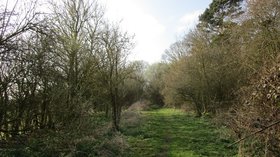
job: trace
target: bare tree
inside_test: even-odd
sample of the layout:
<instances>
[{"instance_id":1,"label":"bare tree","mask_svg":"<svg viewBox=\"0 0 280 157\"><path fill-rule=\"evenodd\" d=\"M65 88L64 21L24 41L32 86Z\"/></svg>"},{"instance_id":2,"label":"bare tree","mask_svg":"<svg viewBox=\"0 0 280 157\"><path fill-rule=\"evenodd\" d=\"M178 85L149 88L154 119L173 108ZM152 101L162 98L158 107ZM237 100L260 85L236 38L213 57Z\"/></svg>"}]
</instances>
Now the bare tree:
<instances>
[{"instance_id":1,"label":"bare tree","mask_svg":"<svg viewBox=\"0 0 280 157\"><path fill-rule=\"evenodd\" d=\"M123 86L125 80L131 72L127 69L126 70L127 63L126 61L128 53L132 46L131 39L126 33L122 33L118 27L111 27L107 25L104 29L101 38L101 42L103 43L104 47L104 53L106 57L104 61L106 62L107 66L106 65L107 71L107 84L108 86L112 109L113 127L114 130L119 130L119 127L121 112L122 105L120 101L120 90L121 86Z\"/></svg>"}]
</instances>

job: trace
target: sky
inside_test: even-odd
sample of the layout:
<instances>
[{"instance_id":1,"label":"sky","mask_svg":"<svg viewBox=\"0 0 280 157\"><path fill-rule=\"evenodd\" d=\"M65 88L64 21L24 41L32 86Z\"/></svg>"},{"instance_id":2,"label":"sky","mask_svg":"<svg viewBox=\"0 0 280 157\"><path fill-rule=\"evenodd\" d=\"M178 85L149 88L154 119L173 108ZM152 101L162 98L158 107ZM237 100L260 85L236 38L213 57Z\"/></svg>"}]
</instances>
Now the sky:
<instances>
[{"instance_id":1,"label":"sky","mask_svg":"<svg viewBox=\"0 0 280 157\"><path fill-rule=\"evenodd\" d=\"M99 0L105 7L106 12L105 16L111 21L120 22L122 28L128 32L129 34L134 35L135 46L130 57L131 60L143 60L149 63L159 62L164 51L169 48L170 45L181 38L185 34L197 24L198 20L198 16L208 7L212 0Z\"/></svg>"},{"instance_id":2,"label":"sky","mask_svg":"<svg viewBox=\"0 0 280 157\"><path fill-rule=\"evenodd\" d=\"M131 60L143 60L149 63L159 62L165 50L169 48L170 45L184 36L191 29L197 24L199 15L208 7L212 0L96 0L101 3L101 5L105 7L105 17L111 21L116 22L121 24L121 27L131 35L135 35L133 41L136 44L129 58ZM7 1L9 5L13 6L16 0L0 0L0 5L5 5ZM38 0L42 2L46 2L46 0Z\"/></svg>"}]
</instances>

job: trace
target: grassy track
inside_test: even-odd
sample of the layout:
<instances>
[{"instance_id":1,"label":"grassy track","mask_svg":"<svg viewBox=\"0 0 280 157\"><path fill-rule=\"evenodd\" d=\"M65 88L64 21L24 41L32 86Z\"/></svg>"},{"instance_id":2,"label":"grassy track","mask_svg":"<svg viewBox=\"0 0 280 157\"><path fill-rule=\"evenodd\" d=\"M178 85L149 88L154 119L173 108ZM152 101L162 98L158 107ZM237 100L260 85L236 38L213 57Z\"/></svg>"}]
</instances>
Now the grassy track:
<instances>
[{"instance_id":1,"label":"grassy track","mask_svg":"<svg viewBox=\"0 0 280 157\"><path fill-rule=\"evenodd\" d=\"M222 157L226 156L230 157L234 156L237 152L237 148L227 148L226 146L233 141L223 138L220 134L222 129L218 129L209 123L206 119L200 118L196 118L192 115L188 115L178 110L170 109L161 109L159 110L149 111L145 111L141 112L142 118L142 122L137 126L124 128L123 132L125 136L126 135L130 148L126 155L126 156L137 157L184 157Z\"/></svg>"}]
</instances>

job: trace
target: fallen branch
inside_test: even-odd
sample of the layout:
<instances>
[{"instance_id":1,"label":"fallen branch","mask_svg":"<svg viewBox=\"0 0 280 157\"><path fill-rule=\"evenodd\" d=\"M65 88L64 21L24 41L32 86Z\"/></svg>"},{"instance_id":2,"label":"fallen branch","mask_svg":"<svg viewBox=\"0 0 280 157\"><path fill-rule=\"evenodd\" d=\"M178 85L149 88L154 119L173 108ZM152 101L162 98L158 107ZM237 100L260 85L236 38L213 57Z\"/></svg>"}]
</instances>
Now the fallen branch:
<instances>
[{"instance_id":1,"label":"fallen branch","mask_svg":"<svg viewBox=\"0 0 280 157\"><path fill-rule=\"evenodd\" d=\"M242 138L228 146L229 147L231 147L240 142L252 136L262 132L267 129L272 127L273 126L274 126L280 123L280 120L277 121L263 128L262 129L252 133Z\"/></svg>"}]
</instances>

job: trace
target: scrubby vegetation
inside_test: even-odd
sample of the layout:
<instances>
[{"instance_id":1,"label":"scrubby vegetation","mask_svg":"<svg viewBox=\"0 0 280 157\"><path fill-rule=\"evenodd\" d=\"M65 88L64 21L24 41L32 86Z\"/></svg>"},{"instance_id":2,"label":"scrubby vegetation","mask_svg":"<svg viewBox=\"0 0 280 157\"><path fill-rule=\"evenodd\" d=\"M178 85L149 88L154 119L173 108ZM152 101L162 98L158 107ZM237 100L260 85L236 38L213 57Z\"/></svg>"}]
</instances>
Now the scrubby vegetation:
<instances>
[{"instance_id":1,"label":"scrubby vegetation","mask_svg":"<svg viewBox=\"0 0 280 157\"><path fill-rule=\"evenodd\" d=\"M276 157L280 156L280 106L279 102L280 84L280 0L213 0L209 7L199 16L199 22L195 28L165 51L162 62L149 65L142 61L130 61L126 59L134 46L133 37L123 30L118 23L112 23L104 18L105 11L98 1L82 0L63 0L59 2L48 3L49 12L43 13L35 9L42 4L31 1L16 1L12 8L9 3L0 7L0 156L149 156L257 156ZM162 109L164 106L178 109ZM179 108L188 112L184 114Z\"/></svg>"},{"instance_id":2,"label":"scrubby vegetation","mask_svg":"<svg viewBox=\"0 0 280 157\"><path fill-rule=\"evenodd\" d=\"M132 36L121 30L118 24L114 24L104 18L104 10L97 1L77 0L64 0L57 2L40 4L36 1L17 1L1 3L0 10L0 139L0 156L115 156L120 154L123 142L119 139L118 133L122 108L140 98L142 89L143 81L141 73L142 62L127 62L127 57L133 47ZM50 8L48 12L42 13L40 9L41 5Z\"/></svg>"}]
</instances>

